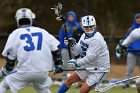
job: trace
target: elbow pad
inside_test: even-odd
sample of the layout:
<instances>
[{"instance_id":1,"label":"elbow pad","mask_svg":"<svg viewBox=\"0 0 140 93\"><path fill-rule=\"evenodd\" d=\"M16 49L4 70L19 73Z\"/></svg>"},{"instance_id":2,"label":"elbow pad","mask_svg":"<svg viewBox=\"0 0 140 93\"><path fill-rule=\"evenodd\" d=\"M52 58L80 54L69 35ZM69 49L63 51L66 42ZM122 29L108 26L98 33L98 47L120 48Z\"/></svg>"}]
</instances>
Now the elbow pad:
<instances>
[{"instance_id":1,"label":"elbow pad","mask_svg":"<svg viewBox=\"0 0 140 93\"><path fill-rule=\"evenodd\" d=\"M52 52L53 57L54 61L54 64L57 65L62 65L63 63L61 54L59 49L57 50Z\"/></svg>"},{"instance_id":2,"label":"elbow pad","mask_svg":"<svg viewBox=\"0 0 140 93\"><path fill-rule=\"evenodd\" d=\"M14 69L15 64L15 60L13 60L6 58L6 60L5 69L10 72L11 71Z\"/></svg>"}]
</instances>

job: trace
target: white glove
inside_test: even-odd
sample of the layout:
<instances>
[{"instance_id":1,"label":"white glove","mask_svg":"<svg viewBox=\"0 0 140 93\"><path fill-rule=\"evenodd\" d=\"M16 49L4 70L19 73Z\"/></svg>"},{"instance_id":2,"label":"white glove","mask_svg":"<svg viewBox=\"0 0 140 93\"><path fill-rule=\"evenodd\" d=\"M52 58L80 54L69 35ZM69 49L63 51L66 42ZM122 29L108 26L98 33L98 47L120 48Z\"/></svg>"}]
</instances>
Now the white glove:
<instances>
[{"instance_id":1,"label":"white glove","mask_svg":"<svg viewBox=\"0 0 140 93\"><path fill-rule=\"evenodd\" d=\"M120 53L121 55L125 55L127 51L127 47L122 45L123 41L123 40L122 38L119 42L119 43L116 48L117 53Z\"/></svg>"},{"instance_id":2,"label":"white glove","mask_svg":"<svg viewBox=\"0 0 140 93\"><path fill-rule=\"evenodd\" d=\"M75 59L70 59L72 60L67 61L68 68L74 68L79 67Z\"/></svg>"},{"instance_id":3,"label":"white glove","mask_svg":"<svg viewBox=\"0 0 140 93\"><path fill-rule=\"evenodd\" d=\"M68 45L68 41L65 37L64 42L65 43L63 44Z\"/></svg>"},{"instance_id":4,"label":"white glove","mask_svg":"<svg viewBox=\"0 0 140 93\"><path fill-rule=\"evenodd\" d=\"M117 59L120 60L121 58L121 54L117 52L117 49L115 54Z\"/></svg>"},{"instance_id":5,"label":"white glove","mask_svg":"<svg viewBox=\"0 0 140 93\"><path fill-rule=\"evenodd\" d=\"M119 43L116 48L116 52L119 53L122 51L121 46L120 48Z\"/></svg>"}]
</instances>

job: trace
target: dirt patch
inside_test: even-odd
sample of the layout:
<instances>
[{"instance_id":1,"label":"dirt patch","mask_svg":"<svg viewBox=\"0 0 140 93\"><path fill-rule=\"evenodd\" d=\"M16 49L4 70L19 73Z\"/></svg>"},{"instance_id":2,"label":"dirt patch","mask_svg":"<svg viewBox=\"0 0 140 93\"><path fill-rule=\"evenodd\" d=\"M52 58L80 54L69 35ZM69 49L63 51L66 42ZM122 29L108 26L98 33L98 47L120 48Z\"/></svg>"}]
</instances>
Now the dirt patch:
<instances>
[{"instance_id":1,"label":"dirt patch","mask_svg":"<svg viewBox=\"0 0 140 93\"><path fill-rule=\"evenodd\" d=\"M126 65L124 64L111 64L111 69L109 73L107 74L107 78L125 78L126 76ZM137 66L136 66L134 70L134 76L137 75L139 75L139 70Z\"/></svg>"}]
</instances>

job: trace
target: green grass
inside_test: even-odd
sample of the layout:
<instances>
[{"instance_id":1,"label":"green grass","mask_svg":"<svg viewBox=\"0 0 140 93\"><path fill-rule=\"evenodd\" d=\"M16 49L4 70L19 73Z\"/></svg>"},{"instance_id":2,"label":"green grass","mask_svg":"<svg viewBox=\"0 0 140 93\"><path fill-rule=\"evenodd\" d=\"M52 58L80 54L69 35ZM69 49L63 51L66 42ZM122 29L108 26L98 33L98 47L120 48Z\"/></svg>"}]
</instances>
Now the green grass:
<instances>
[{"instance_id":1,"label":"green grass","mask_svg":"<svg viewBox=\"0 0 140 93\"><path fill-rule=\"evenodd\" d=\"M115 87L111 89L108 91L103 93L137 93L136 88L131 88L123 89L120 87ZM18 92L19 93L38 93L31 87L27 87L23 89ZM71 87L68 92L65 93L79 93L79 88L77 88ZM51 92L53 93L57 93L57 92L59 88L58 86L53 85L51 88ZM90 92L88 93L97 93L93 90ZM7 93L11 93L9 90Z\"/></svg>"}]
</instances>

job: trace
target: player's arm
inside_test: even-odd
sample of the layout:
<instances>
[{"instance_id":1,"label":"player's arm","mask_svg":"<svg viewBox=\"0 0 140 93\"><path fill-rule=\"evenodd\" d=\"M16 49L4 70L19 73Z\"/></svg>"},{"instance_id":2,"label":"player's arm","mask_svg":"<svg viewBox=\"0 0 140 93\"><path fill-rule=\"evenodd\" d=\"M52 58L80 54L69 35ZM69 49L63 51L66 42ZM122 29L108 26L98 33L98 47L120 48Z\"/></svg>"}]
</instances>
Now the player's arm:
<instances>
[{"instance_id":1,"label":"player's arm","mask_svg":"<svg viewBox=\"0 0 140 93\"><path fill-rule=\"evenodd\" d=\"M53 57L54 61L54 65L62 65L63 64L62 59L61 53L59 48L58 47L60 43L59 42L55 37L50 34L49 33L49 38L50 40L48 41L52 43L50 43L50 47Z\"/></svg>"},{"instance_id":2,"label":"player's arm","mask_svg":"<svg viewBox=\"0 0 140 93\"><path fill-rule=\"evenodd\" d=\"M116 48L117 52L121 54L125 54L128 46L134 41L138 39L140 39L140 28L136 28L138 29L133 30L128 37L121 42L120 41Z\"/></svg>"},{"instance_id":3,"label":"player's arm","mask_svg":"<svg viewBox=\"0 0 140 93\"><path fill-rule=\"evenodd\" d=\"M5 64L0 71L0 77L5 77L7 75L13 70L16 63L16 61L14 60L12 60L7 57L6 58L6 63Z\"/></svg>"},{"instance_id":4,"label":"player's arm","mask_svg":"<svg viewBox=\"0 0 140 93\"><path fill-rule=\"evenodd\" d=\"M8 58L12 60L15 60L17 55L17 51L18 39L16 37L17 34L13 31L9 36L5 46L3 50L2 55L3 56L6 58Z\"/></svg>"},{"instance_id":5,"label":"player's arm","mask_svg":"<svg viewBox=\"0 0 140 93\"><path fill-rule=\"evenodd\" d=\"M101 46L99 41L93 40L95 41L92 41L87 50L86 54L87 55L82 58L76 59L77 60L74 59L73 61L73 59L69 61L68 62L68 67L72 67L72 68L81 66L87 64L91 63L92 61L93 63L99 53L100 49L101 51Z\"/></svg>"},{"instance_id":6,"label":"player's arm","mask_svg":"<svg viewBox=\"0 0 140 93\"><path fill-rule=\"evenodd\" d=\"M54 71L54 75L58 73L64 72L63 71L62 67L63 63L61 53L59 49L58 49L54 51L52 51L52 53L54 61L54 69L55 67Z\"/></svg>"},{"instance_id":7,"label":"player's arm","mask_svg":"<svg viewBox=\"0 0 140 93\"><path fill-rule=\"evenodd\" d=\"M74 38L68 38L68 40L65 39L64 41L65 45L68 45L69 42L71 48L71 52L75 55L75 57L79 56L79 54L80 54L82 50L79 42L77 44L76 41Z\"/></svg>"},{"instance_id":8,"label":"player's arm","mask_svg":"<svg viewBox=\"0 0 140 93\"><path fill-rule=\"evenodd\" d=\"M50 44L50 48L53 56L54 62L54 68L55 66L54 74L62 72L62 65L63 63L61 53L59 48L58 47L60 43L59 42L55 37L50 34L49 33L48 39L49 37L49 42L52 42Z\"/></svg>"},{"instance_id":9,"label":"player's arm","mask_svg":"<svg viewBox=\"0 0 140 93\"><path fill-rule=\"evenodd\" d=\"M6 64L3 66L2 71L3 72L6 74L7 74L13 70L15 65L16 55L17 49L16 51L17 47L16 48L17 44L17 41L19 40L15 39L15 37L16 33L14 32L12 32L9 36L3 51L2 53L2 57L3 55L6 59Z\"/></svg>"},{"instance_id":10,"label":"player's arm","mask_svg":"<svg viewBox=\"0 0 140 93\"><path fill-rule=\"evenodd\" d=\"M87 50L86 54L87 55L82 58L78 59L77 58L77 62L78 66L85 65L83 64L88 64L94 61L102 48L102 47L99 41L95 40L93 41L92 41Z\"/></svg>"},{"instance_id":11,"label":"player's arm","mask_svg":"<svg viewBox=\"0 0 140 93\"><path fill-rule=\"evenodd\" d=\"M15 60L12 60L7 57L6 59L6 63L2 68L2 76L5 76L13 70L15 65Z\"/></svg>"},{"instance_id":12,"label":"player's arm","mask_svg":"<svg viewBox=\"0 0 140 93\"><path fill-rule=\"evenodd\" d=\"M122 45L126 47L130 46L129 45L129 44L138 39L140 39L140 28L136 28L138 29L133 30L127 38L123 41Z\"/></svg>"},{"instance_id":13,"label":"player's arm","mask_svg":"<svg viewBox=\"0 0 140 93\"><path fill-rule=\"evenodd\" d=\"M59 49L56 49L58 50L52 51L52 53L54 60L54 65L62 65L63 63L61 53Z\"/></svg>"},{"instance_id":14,"label":"player's arm","mask_svg":"<svg viewBox=\"0 0 140 93\"><path fill-rule=\"evenodd\" d=\"M76 56L79 56L81 54L82 50L81 46L78 44L74 45L76 46L71 47L71 49L72 53Z\"/></svg>"}]
</instances>

